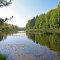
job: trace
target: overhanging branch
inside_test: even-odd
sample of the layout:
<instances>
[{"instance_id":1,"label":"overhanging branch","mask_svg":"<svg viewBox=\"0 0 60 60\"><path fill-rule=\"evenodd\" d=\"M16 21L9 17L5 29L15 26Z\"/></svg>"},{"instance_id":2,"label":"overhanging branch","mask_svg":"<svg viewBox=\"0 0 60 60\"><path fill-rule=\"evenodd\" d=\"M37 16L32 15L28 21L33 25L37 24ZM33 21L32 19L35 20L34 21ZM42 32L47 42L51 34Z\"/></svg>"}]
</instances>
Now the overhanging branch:
<instances>
[{"instance_id":1,"label":"overhanging branch","mask_svg":"<svg viewBox=\"0 0 60 60\"><path fill-rule=\"evenodd\" d=\"M12 0L0 0L0 7L7 6L11 4L12 2Z\"/></svg>"}]
</instances>

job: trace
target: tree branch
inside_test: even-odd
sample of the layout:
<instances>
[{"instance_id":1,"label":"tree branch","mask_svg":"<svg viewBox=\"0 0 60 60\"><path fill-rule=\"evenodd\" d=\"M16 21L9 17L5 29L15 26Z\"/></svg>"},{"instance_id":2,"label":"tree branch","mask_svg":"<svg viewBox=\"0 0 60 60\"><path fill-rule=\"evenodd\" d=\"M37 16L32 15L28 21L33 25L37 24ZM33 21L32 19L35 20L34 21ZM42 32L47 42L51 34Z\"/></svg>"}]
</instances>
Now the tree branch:
<instances>
[{"instance_id":1,"label":"tree branch","mask_svg":"<svg viewBox=\"0 0 60 60\"><path fill-rule=\"evenodd\" d=\"M11 4L12 4L12 0L6 1L8 0L0 0L0 7L7 6Z\"/></svg>"}]
</instances>

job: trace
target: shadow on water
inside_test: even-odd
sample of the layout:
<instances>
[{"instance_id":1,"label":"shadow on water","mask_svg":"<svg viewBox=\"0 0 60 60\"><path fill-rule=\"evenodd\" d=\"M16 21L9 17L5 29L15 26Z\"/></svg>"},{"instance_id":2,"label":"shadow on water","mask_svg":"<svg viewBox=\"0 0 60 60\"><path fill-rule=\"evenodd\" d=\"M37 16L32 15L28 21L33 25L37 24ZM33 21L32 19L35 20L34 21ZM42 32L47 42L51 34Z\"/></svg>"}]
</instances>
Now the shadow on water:
<instances>
[{"instance_id":1,"label":"shadow on water","mask_svg":"<svg viewBox=\"0 0 60 60\"><path fill-rule=\"evenodd\" d=\"M26 32L27 37L37 44L44 45L42 46L47 46L49 49L57 52L58 56L60 56L60 34L47 34L35 33L28 33Z\"/></svg>"}]
</instances>

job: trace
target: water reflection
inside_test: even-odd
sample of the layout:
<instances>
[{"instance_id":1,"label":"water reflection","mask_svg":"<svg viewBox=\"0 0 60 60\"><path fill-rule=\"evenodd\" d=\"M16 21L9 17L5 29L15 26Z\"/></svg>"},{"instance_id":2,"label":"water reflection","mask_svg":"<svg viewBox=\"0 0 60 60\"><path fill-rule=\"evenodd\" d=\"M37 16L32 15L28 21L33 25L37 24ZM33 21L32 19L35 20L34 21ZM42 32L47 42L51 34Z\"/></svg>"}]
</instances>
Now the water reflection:
<instances>
[{"instance_id":1,"label":"water reflection","mask_svg":"<svg viewBox=\"0 0 60 60\"><path fill-rule=\"evenodd\" d=\"M0 44L0 53L2 53L8 55L8 56L7 60L14 60L12 59L16 60L20 60L18 59L25 60L60 60L59 55L60 57L60 42L59 44L60 40L60 37L59 39L60 35L58 34L53 34L51 35L47 34L49 35L38 33L39 32L35 33L29 33L21 32L22 31L15 33L10 32L12 33L8 32L0 32L0 41L1 39Z\"/></svg>"},{"instance_id":2,"label":"water reflection","mask_svg":"<svg viewBox=\"0 0 60 60\"><path fill-rule=\"evenodd\" d=\"M0 32L0 41L1 41L7 38L7 34L3 32Z\"/></svg>"},{"instance_id":3,"label":"water reflection","mask_svg":"<svg viewBox=\"0 0 60 60\"><path fill-rule=\"evenodd\" d=\"M44 34L36 33L38 34L34 33L27 33L25 34L29 37L28 38L33 40L33 42L37 43L35 44L39 44L45 46L46 46L51 50L56 51L59 56L60 56L60 34Z\"/></svg>"},{"instance_id":4,"label":"water reflection","mask_svg":"<svg viewBox=\"0 0 60 60\"><path fill-rule=\"evenodd\" d=\"M14 33L12 32L0 32L0 41L7 39L8 34L9 35L12 35Z\"/></svg>"}]
</instances>

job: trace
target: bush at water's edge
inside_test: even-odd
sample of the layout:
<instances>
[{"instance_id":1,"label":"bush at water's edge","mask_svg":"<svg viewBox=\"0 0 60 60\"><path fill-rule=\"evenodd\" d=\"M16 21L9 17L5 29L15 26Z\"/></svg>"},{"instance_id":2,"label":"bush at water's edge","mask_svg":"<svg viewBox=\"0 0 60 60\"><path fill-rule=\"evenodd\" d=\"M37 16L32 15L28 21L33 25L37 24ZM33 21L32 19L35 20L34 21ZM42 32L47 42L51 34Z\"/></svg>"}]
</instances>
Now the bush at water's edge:
<instances>
[{"instance_id":1,"label":"bush at water's edge","mask_svg":"<svg viewBox=\"0 0 60 60\"><path fill-rule=\"evenodd\" d=\"M0 54L0 60L6 60L7 56L6 58L6 55Z\"/></svg>"}]
</instances>

